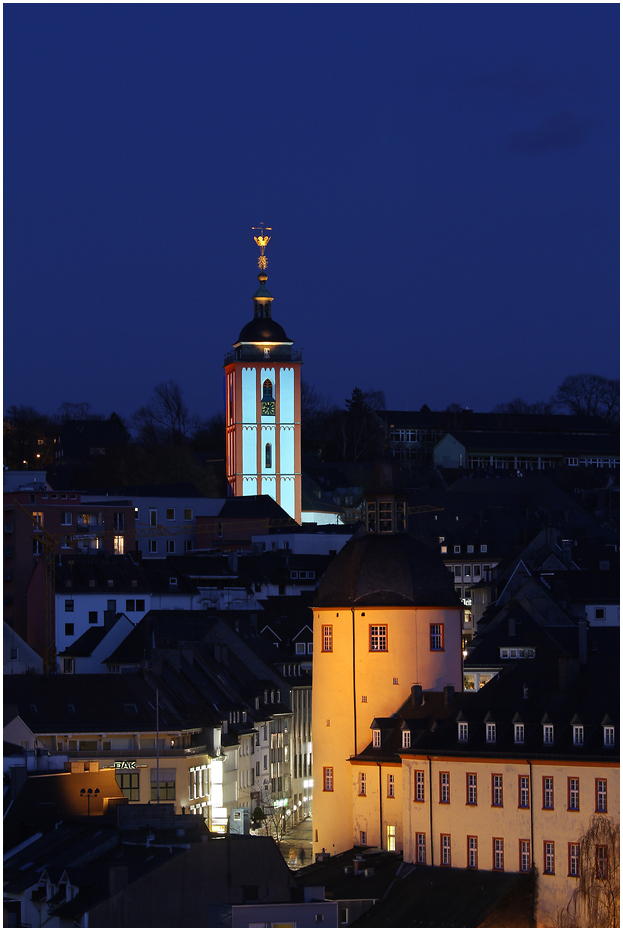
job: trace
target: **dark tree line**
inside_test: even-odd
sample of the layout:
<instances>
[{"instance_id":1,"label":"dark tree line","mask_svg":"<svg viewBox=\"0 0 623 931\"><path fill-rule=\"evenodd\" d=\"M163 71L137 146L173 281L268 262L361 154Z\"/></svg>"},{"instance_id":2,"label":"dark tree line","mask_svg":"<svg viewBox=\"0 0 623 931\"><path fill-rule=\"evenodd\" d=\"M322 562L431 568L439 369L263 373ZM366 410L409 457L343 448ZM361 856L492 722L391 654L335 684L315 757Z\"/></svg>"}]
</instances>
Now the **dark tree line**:
<instances>
[{"instance_id":1,"label":"dark tree line","mask_svg":"<svg viewBox=\"0 0 623 931\"><path fill-rule=\"evenodd\" d=\"M114 411L109 417L93 412L88 402L64 402L54 415L45 414L28 405L13 405L7 409L4 424L4 463L10 469L49 467L54 464L54 440L63 426L73 421L106 421L117 426L120 439L101 459L89 462L89 469L76 475L81 487L109 484L135 484L143 482L189 481L211 494L225 494L225 420L222 411L205 420L190 412L177 382L170 380L156 385L149 399L132 414L127 423ZM385 438L378 412L385 410L384 393L380 390L355 387L342 408L304 382L301 387L302 451L328 462L358 462L375 459L382 451ZM545 414L557 411L599 417L610 424L619 418L619 381L596 375L581 374L566 377L549 401L529 403L518 397L494 407L494 412ZM446 410L460 412L461 406L453 403Z\"/></svg>"}]
</instances>

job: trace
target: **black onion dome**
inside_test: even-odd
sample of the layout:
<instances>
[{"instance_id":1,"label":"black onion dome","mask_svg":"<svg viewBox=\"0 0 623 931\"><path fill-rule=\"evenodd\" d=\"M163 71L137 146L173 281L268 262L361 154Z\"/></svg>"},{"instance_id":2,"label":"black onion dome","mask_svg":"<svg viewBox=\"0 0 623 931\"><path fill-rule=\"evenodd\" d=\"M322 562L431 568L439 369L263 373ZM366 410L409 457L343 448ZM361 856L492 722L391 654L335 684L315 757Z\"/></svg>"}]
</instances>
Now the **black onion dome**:
<instances>
[{"instance_id":1,"label":"black onion dome","mask_svg":"<svg viewBox=\"0 0 623 931\"><path fill-rule=\"evenodd\" d=\"M314 605L318 607L350 606L355 607L378 606L460 607L460 602L454 590L453 579L438 555L428 547L405 534L380 535L368 534L346 544L337 555L323 576Z\"/></svg>"},{"instance_id":2,"label":"black onion dome","mask_svg":"<svg viewBox=\"0 0 623 931\"><path fill-rule=\"evenodd\" d=\"M254 343L260 342L283 343L293 343L286 334L282 326L269 317L256 317L244 326L240 332L237 342Z\"/></svg>"}]
</instances>

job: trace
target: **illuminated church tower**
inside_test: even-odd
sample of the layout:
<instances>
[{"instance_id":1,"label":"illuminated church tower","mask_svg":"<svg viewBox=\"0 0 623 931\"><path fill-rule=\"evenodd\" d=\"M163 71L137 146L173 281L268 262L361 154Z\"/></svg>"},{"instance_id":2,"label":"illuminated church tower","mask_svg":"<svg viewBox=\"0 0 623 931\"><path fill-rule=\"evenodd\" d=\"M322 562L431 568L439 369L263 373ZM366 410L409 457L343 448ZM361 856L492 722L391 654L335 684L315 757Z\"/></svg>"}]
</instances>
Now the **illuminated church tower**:
<instances>
[{"instance_id":1,"label":"illuminated church tower","mask_svg":"<svg viewBox=\"0 0 623 931\"><path fill-rule=\"evenodd\" d=\"M271 237L264 235L264 227L254 239L260 249L258 281L261 285L253 296L254 316L242 329L230 353L225 358L225 384L227 476L230 494L237 496L268 494L297 522L301 522L301 455L300 388L301 354L292 350L293 342L271 315L272 296L267 289L265 248Z\"/></svg>"}]
</instances>

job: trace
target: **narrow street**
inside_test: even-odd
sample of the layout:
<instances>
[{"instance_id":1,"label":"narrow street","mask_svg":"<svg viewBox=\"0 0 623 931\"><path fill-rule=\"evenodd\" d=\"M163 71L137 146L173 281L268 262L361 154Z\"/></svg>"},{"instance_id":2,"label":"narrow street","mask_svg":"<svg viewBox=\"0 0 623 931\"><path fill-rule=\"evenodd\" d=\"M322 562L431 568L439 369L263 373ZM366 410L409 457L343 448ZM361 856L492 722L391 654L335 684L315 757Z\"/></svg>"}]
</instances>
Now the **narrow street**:
<instances>
[{"instance_id":1,"label":"narrow street","mask_svg":"<svg viewBox=\"0 0 623 931\"><path fill-rule=\"evenodd\" d=\"M299 869L303 866L308 866L312 861L312 818L308 817L288 831L278 846L288 866L293 870Z\"/></svg>"}]
</instances>

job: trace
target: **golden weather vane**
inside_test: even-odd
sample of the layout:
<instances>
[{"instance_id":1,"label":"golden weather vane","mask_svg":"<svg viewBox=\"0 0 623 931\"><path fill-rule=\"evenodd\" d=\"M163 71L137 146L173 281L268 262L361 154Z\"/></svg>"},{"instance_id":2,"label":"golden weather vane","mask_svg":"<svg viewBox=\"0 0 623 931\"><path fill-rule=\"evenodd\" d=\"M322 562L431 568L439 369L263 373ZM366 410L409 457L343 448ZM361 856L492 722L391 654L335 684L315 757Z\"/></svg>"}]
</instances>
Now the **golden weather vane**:
<instances>
[{"instance_id":1,"label":"golden weather vane","mask_svg":"<svg viewBox=\"0 0 623 931\"><path fill-rule=\"evenodd\" d=\"M252 228L252 230L259 230L261 235L253 237L260 250L260 255L258 259L258 266L261 270L265 270L267 266L267 260L264 254L264 250L271 238L270 236L265 236L264 233L265 229L272 232L272 228L267 227L265 228L262 222L259 227Z\"/></svg>"}]
</instances>

